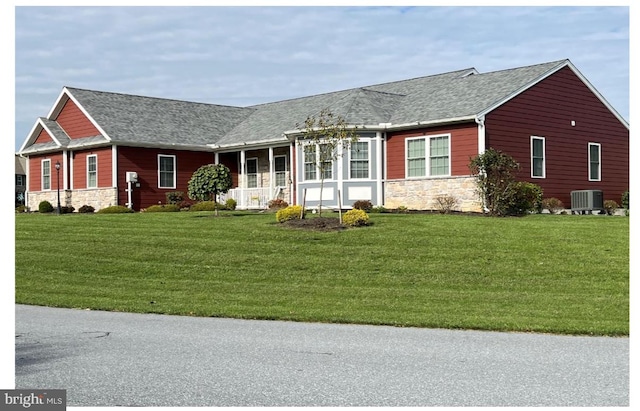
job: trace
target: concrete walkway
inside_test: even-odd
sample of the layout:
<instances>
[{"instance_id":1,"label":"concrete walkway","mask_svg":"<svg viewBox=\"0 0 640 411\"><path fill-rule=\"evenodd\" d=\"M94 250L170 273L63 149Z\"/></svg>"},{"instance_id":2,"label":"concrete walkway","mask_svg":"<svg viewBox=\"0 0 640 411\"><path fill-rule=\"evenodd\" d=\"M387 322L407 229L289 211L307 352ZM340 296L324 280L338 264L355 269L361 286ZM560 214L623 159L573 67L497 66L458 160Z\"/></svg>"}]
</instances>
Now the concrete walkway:
<instances>
[{"instance_id":1,"label":"concrete walkway","mask_svg":"<svg viewBox=\"0 0 640 411\"><path fill-rule=\"evenodd\" d=\"M202 318L61 309L16 305L16 388L66 389L68 406L133 406L156 407L211 406L615 406L629 406L629 339L449 330Z\"/></svg>"}]
</instances>

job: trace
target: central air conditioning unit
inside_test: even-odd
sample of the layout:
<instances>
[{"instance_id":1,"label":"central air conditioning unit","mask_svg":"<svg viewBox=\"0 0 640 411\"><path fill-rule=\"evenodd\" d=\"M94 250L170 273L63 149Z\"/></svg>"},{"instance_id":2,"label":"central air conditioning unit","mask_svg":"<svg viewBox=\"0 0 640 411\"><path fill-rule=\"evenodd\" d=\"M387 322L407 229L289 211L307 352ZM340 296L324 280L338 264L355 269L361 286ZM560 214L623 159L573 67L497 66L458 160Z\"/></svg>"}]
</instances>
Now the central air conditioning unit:
<instances>
[{"instance_id":1,"label":"central air conditioning unit","mask_svg":"<svg viewBox=\"0 0 640 411\"><path fill-rule=\"evenodd\" d=\"M577 211L584 211L603 210L603 192L600 190L579 190L571 192L571 208L572 212Z\"/></svg>"}]
</instances>

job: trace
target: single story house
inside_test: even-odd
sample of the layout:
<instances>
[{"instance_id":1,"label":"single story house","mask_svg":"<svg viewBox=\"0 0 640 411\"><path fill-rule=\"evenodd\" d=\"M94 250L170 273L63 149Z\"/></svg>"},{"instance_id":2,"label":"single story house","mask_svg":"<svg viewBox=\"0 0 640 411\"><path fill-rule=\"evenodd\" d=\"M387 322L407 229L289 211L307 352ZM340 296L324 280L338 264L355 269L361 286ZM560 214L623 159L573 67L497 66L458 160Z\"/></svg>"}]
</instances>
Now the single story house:
<instances>
[{"instance_id":1,"label":"single story house","mask_svg":"<svg viewBox=\"0 0 640 411\"><path fill-rule=\"evenodd\" d=\"M485 73L470 68L446 73L246 107L235 107L64 87L46 116L38 118L17 154L27 159L26 203L33 209L44 199L55 204L59 187L63 206L102 208L111 205L126 205L136 210L164 202L168 191L187 191L187 184L194 171L204 164L223 163L232 170L234 188L225 196L237 199L239 208L264 208L270 199L281 198L292 204L300 204L304 193L306 207L316 207L320 198L320 175L299 143L302 134L297 125L327 109L357 129L359 139L324 175L323 207L349 206L358 200L370 200L372 204L389 208L432 209L440 196L454 196L461 211L481 211L481 204L469 166L470 160L490 147L513 156L522 166L518 179L541 185L545 198L557 197L569 208L572 190L602 190L604 198L620 201L621 194L629 189L629 124L567 59L546 63Z\"/></svg>"}]
</instances>

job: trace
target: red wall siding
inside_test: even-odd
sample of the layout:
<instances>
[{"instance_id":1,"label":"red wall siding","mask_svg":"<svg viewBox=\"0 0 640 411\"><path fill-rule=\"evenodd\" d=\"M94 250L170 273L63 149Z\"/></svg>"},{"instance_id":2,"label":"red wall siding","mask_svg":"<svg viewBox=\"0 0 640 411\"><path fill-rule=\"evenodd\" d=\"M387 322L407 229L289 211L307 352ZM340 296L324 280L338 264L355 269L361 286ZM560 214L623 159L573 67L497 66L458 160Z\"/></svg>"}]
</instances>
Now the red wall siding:
<instances>
[{"instance_id":1,"label":"red wall siding","mask_svg":"<svg viewBox=\"0 0 640 411\"><path fill-rule=\"evenodd\" d=\"M112 187L112 151L111 147L84 151L73 152L73 189L82 189L87 188L87 157L91 155L97 155L97 166L98 188Z\"/></svg>"},{"instance_id":2,"label":"red wall siding","mask_svg":"<svg viewBox=\"0 0 640 411\"><path fill-rule=\"evenodd\" d=\"M98 130L82 112L74 102L69 99L66 103L56 119L54 119L65 131L71 139L85 137L96 136L101 134Z\"/></svg>"},{"instance_id":3,"label":"red wall siding","mask_svg":"<svg viewBox=\"0 0 640 411\"><path fill-rule=\"evenodd\" d=\"M470 175L469 166L470 159L478 154L478 129L475 122L455 125L441 126L416 130L411 130L395 132L391 132L387 134L387 179L400 179L405 178L405 140L409 137L426 136L451 133L451 175L454 176Z\"/></svg>"},{"instance_id":4,"label":"red wall siding","mask_svg":"<svg viewBox=\"0 0 640 411\"><path fill-rule=\"evenodd\" d=\"M42 160L46 159L50 159L51 165L51 179L50 190L57 190L58 186L57 184L58 176L55 166L56 162L59 162L61 166L59 172L60 189L64 190L64 175L65 171L63 158L62 154L53 154L55 155L34 156L30 156L28 161L29 173L29 191L42 191Z\"/></svg>"},{"instance_id":5,"label":"red wall siding","mask_svg":"<svg viewBox=\"0 0 640 411\"><path fill-rule=\"evenodd\" d=\"M117 175L118 187L118 205L126 205L128 198L126 178L126 172L130 171L137 172L139 187L133 187L132 201L134 210L139 210L158 203L166 204L166 192L182 191L187 200L188 182L195 171L202 165L214 163L214 154L207 152L199 152L127 147L118 147L117 156L118 171ZM177 179L177 185L175 189L164 189L158 188L158 154L176 155Z\"/></svg>"},{"instance_id":6,"label":"red wall siding","mask_svg":"<svg viewBox=\"0 0 640 411\"><path fill-rule=\"evenodd\" d=\"M540 185L543 189L545 198L558 197L566 207L570 207L570 192L574 190L591 189L603 190L604 198L620 202L621 193L629 189L629 131L606 107L569 68L565 67L490 113L486 117L486 146L503 151L514 157L521 165L520 179ZM544 137L546 149L546 179L530 178L530 136ZM588 142L601 143L602 182L588 182ZM573 119L575 126L570 126Z\"/></svg>"},{"instance_id":7,"label":"red wall siding","mask_svg":"<svg viewBox=\"0 0 640 411\"><path fill-rule=\"evenodd\" d=\"M232 176L232 181L233 187L239 187L239 152L232 152L230 153L219 153L219 162L229 168L231 172Z\"/></svg>"},{"instance_id":8,"label":"red wall siding","mask_svg":"<svg viewBox=\"0 0 640 411\"><path fill-rule=\"evenodd\" d=\"M46 130L42 129L39 134L34 143L34 144L50 142L53 141L53 140Z\"/></svg>"}]
</instances>

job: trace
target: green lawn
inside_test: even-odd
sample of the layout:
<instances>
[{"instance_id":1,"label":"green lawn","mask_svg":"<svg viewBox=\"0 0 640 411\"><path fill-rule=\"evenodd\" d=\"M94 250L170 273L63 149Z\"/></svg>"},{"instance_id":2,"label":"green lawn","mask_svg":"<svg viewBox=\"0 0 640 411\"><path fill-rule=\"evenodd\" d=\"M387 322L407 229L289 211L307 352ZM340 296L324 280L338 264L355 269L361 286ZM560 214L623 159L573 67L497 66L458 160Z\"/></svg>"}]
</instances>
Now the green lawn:
<instances>
[{"instance_id":1,"label":"green lawn","mask_svg":"<svg viewBox=\"0 0 640 411\"><path fill-rule=\"evenodd\" d=\"M495 218L465 215L416 214L370 214L372 226L331 232L315 232L287 228L276 222L274 214L222 212L218 218L207 212L184 212L176 213L15 215L16 303L120 311L162 313L184 315L449 328L526 331L576 334L629 335L629 218L609 216L533 215L521 218Z\"/></svg>"}]
</instances>

